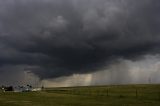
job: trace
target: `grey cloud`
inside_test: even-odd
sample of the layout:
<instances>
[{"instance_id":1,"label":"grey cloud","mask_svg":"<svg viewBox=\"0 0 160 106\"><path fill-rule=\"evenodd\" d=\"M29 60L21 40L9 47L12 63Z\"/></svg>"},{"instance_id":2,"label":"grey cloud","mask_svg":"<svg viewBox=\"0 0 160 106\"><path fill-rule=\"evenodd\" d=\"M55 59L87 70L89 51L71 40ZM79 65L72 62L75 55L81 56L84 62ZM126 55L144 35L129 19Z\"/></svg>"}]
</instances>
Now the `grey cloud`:
<instances>
[{"instance_id":1,"label":"grey cloud","mask_svg":"<svg viewBox=\"0 0 160 106\"><path fill-rule=\"evenodd\" d=\"M4 2L1 0L0 3L0 50L1 50L0 57L0 65L28 65L23 67L24 69L28 69L37 75L41 78L54 78L62 76L67 76L76 73L86 73L99 70L109 64L111 64L119 58L136 59L146 54L159 54L159 39L160 41L159 33L160 22L159 18L160 16L159 12L160 6L158 1L152 0L139 1L137 0L132 1L124 0L61 0L12 0L14 1L7 0Z\"/></svg>"},{"instance_id":2,"label":"grey cloud","mask_svg":"<svg viewBox=\"0 0 160 106\"><path fill-rule=\"evenodd\" d=\"M127 84L151 84L149 83L155 84L159 83L160 79L159 77L160 73L159 68L160 70L160 56L158 55L150 56L152 55L144 55L146 56L142 56L141 59L135 61L123 59L119 59L117 63L113 63L113 64L107 66L105 69L97 71L98 72L93 72L85 74L74 74L70 76L62 77L54 79L48 79L42 80L41 84L45 85L43 86L55 87L60 86L64 87L73 86L80 86L99 85L108 85Z\"/></svg>"}]
</instances>

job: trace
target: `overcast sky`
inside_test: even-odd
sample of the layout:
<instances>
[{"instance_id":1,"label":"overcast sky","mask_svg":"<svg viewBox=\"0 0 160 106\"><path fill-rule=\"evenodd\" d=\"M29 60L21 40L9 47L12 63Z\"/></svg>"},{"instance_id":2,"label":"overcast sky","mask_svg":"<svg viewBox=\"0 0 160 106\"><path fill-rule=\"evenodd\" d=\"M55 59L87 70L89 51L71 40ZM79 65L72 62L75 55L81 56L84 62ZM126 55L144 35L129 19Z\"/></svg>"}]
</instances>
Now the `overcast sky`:
<instances>
[{"instance_id":1,"label":"overcast sky","mask_svg":"<svg viewBox=\"0 0 160 106\"><path fill-rule=\"evenodd\" d=\"M153 79L151 83L157 83L160 79L157 75L160 75L160 60L160 16L160 0L0 0L0 84L20 84L34 77L43 83L60 86L88 85L118 83L147 83L148 79Z\"/></svg>"}]
</instances>

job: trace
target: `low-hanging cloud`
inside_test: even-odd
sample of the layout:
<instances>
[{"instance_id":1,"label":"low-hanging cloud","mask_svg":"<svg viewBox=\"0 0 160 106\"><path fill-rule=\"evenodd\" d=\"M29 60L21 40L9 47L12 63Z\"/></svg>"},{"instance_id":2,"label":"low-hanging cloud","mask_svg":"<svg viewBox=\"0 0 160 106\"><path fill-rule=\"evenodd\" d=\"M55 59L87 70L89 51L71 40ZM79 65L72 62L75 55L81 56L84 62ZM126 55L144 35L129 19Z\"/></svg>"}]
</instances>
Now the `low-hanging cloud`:
<instances>
[{"instance_id":1,"label":"low-hanging cloud","mask_svg":"<svg viewBox=\"0 0 160 106\"><path fill-rule=\"evenodd\" d=\"M159 12L160 6L160 2L156 0L148 0L142 1L136 0L132 1L126 0L33 0L0 0L0 67L5 67L10 66L15 67L23 67L21 71L29 70L41 79L46 79L72 75L73 74L80 74L93 72L101 70L107 66L117 62L121 58L127 59L132 61L136 61L145 55L152 55L159 54L159 49L160 33L159 29L160 25L160 16ZM13 72L20 72L14 69ZM119 69L115 72L119 73Z\"/></svg>"},{"instance_id":2,"label":"low-hanging cloud","mask_svg":"<svg viewBox=\"0 0 160 106\"><path fill-rule=\"evenodd\" d=\"M119 62L109 65L104 69L96 72L93 72L85 74L74 74L70 76L63 77L52 79L46 79L41 81L41 85L45 86L54 87L60 87L79 86L100 85L108 85L127 84L152 84L156 84L160 82L160 70L159 72L160 66L160 55L155 55L153 56L149 55L145 55L140 59L136 61L128 60L124 59L120 59L118 60Z\"/></svg>"}]
</instances>

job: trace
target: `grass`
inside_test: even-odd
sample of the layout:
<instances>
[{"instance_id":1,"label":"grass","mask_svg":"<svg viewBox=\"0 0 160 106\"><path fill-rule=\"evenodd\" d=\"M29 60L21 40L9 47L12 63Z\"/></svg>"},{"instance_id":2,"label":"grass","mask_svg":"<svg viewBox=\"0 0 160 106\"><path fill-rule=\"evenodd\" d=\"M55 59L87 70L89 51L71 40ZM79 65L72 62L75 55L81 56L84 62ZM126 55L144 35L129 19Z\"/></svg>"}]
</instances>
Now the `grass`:
<instances>
[{"instance_id":1,"label":"grass","mask_svg":"<svg viewBox=\"0 0 160 106\"><path fill-rule=\"evenodd\" d=\"M0 92L0 106L160 106L160 85L118 85L116 86L103 86L83 87L79 87L59 88L47 88L43 91L39 92L23 92L19 93L9 92Z\"/></svg>"}]
</instances>

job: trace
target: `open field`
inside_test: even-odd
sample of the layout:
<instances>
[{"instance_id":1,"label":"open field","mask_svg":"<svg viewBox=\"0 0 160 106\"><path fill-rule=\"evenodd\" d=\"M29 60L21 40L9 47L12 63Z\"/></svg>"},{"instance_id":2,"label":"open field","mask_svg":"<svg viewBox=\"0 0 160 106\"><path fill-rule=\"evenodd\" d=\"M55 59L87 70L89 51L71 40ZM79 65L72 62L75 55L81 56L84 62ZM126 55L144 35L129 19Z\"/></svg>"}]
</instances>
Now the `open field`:
<instances>
[{"instance_id":1,"label":"open field","mask_svg":"<svg viewBox=\"0 0 160 106\"><path fill-rule=\"evenodd\" d=\"M0 92L0 106L160 106L160 85L118 85L116 86L105 86L85 87L79 87L59 88L47 88L43 91L37 92L21 92L17 93L11 92Z\"/></svg>"}]
</instances>

